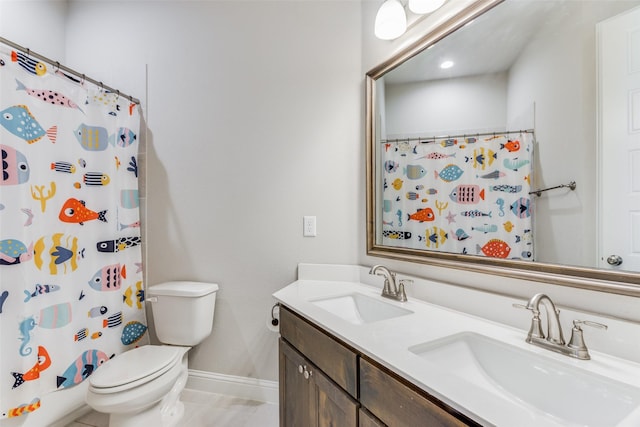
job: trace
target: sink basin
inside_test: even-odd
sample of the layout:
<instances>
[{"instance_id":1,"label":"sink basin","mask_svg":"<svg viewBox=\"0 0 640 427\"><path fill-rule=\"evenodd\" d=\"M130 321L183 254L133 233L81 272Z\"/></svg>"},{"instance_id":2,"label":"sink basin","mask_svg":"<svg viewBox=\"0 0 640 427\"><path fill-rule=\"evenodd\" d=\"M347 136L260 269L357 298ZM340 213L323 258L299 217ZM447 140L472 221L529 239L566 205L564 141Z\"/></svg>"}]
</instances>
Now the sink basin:
<instances>
[{"instance_id":1,"label":"sink basin","mask_svg":"<svg viewBox=\"0 0 640 427\"><path fill-rule=\"evenodd\" d=\"M616 426L635 410L632 416L635 420L640 404L640 389L610 379L513 346L476 333L464 332L437 340L409 347L409 351L447 371L492 393L507 397L543 412L566 425L595 426ZM632 421L629 425L639 425Z\"/></svg>"},{"instance_id":2,"label":"sink basin","mask_svg":"<svg viewBox=\"0 0 640 427\"><path fill-rule=\"evenodd\" d=\"M358 293L349 294L311 301L311 303L353 324L365 324L397 317L414 313L407 309L391 304L379 299Z\"/></svg>"}]
</instances>

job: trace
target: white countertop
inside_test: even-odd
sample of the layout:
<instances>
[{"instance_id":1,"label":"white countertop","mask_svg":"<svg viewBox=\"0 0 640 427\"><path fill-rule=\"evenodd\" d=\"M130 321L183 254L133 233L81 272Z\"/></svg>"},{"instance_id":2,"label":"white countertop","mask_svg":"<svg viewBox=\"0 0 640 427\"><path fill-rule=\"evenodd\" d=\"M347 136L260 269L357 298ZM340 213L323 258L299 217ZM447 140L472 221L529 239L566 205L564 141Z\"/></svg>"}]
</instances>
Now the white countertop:
<instances>
[{"instance_id":1,"label":"white countertop","mask_svg":"<svg viewBox=\"0 0 640 427\"><path fill-rule=\"evenodd\" d=\"M412 314L376 322L358 325L350 323L326 311L310 302L318 299L350 294L355 292L378 298L381 289L354 281L328 280L298 280L275 293L274 297L285 306L323 328L369 357L392 370L408 381L420 387L457 410L484 425L529 427L566 426L568 425L506 394L489 393L483 389L426 361L407 349L412 346L463 332L474 332L522 349L638 388L640 376L640 364L592 351L590 361L578 360L530 345L525 342L526 331L411 298L408 302L402 303L386 299L383 301L411 310ZM640 417L634 411L633 421L628 419L618 426L640 426Z\"/></svg>"}]
</instances>

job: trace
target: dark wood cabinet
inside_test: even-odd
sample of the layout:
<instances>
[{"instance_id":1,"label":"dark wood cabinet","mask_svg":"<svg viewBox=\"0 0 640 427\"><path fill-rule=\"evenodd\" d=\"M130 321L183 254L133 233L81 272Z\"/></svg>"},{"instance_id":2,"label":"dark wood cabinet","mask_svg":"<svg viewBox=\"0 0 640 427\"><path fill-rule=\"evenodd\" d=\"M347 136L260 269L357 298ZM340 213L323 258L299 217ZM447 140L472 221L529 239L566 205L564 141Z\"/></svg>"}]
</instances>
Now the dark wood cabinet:
<instances>
[{"instance_id":1,"label":"dark wood cabinet","mask_svg":"<svg viewBox=\"0 0 640 427\"><path fill-rule=\"evenodd\" d=\"M358 414L358 405L356 401L328 378L325 374L283 340L280 339L280 425L290 427L357 427Z\"/></svg>"},{"instance_id":2,"label":"dark wood cabinet","mask_svg":"<svg viewBox=\"0 0 640 427\"><path fill-rule=\"evenodd\" d=\"M280 353L279 357L280 427L415 427L419 426L440 427L482 426L357 351L319 327L282 306L280 312Z\"/></svg>"},{"instance_id":3,"label":"dark wood cabinet","mask_svg":"<svg viewBox=\"0 0 640 427\"><path fill-rule=\"evenodd\" d=\"M299 372L299 367L305 366L306 360L295 351L280 338L279 365L279 376L280 426L303 426L309 424L310 415L313 410L311 399L310 385L307 379L304 378L303 372Z\"/></svg>"}]
</instances>

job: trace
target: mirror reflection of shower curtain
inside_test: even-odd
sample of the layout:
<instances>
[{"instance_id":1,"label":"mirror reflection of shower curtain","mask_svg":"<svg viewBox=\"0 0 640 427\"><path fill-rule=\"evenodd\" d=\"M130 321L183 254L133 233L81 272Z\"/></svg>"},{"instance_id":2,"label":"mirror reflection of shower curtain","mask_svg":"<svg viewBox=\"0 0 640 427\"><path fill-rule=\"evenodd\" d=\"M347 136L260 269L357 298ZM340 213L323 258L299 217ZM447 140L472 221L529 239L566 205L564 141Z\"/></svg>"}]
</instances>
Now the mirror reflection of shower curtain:
<instances>
[{"instance_id":1,"label":"mirror reflection of shower curtain","mask_svg":"<svg viewBox=\"0 0 640 427\"><path fill-rule=\"evenodd\" d=\"M534 133L519 131L457 137L431 138L418 141L402 139L382 142L380 165L382 177L382 243L388 246L500 258L534 260L534 247L532 226L533 202L530 194L533 166Z\"/></svg>"},{"instance_id":2,"label":"mirror reflection of shower curtain","mask_svg":"<svg viewBox=\"0 0 640 427\"><path fill-rule=\"evenodd\" d=\"M2 180L0 184L0 377L0 418L20 416L39 409L42 395L74 386L84 380L110 358L128 349L148 342L144 305L138 188L138 137L140 124L139 107L126 99L74 79L27 55L0 44L0 139L2 153Z\"/></svg>"}]
</instances>

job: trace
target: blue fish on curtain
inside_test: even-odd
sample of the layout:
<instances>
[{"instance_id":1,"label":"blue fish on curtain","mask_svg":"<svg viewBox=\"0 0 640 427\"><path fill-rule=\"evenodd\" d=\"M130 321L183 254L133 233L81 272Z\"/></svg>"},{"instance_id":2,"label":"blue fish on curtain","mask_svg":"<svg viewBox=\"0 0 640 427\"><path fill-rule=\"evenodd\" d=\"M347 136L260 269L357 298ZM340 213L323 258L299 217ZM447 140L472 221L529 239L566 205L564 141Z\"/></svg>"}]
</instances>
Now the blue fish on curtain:
<instances>
[{"instance_id":1,"label":"blue fish on curtain","mask_svg":"<svg viewBox=\"0 0 640 427\"><path fill-rule=\"evenodd\" d=\"M381 237L383 245L500 258L533 260L534 255L532 227L533 203L529 195L532 171L534 141L532 132L507 132L490 135L460 138L430 138L427 142L389 141L383 144L380 162L382 173L383 203L381 224L382 230Z\"/></svg>"},{"instance_id":2,"label":"blue fish on curtain","mask_svg":"<svg viewBox=\"0 0 640 427\"><path fill-rule=\"evenodd\" d=\"M0 419L23 415L41 408L43 395L80 384L113 356L148 342L144 302L137 163L140 122L139 107L125 99L48 69L45 64L0 43L0 147L2 155L2 177L0 181L0 318ZM121 168L123 160L130 166Z\"/></svg>"}]
</instances>

